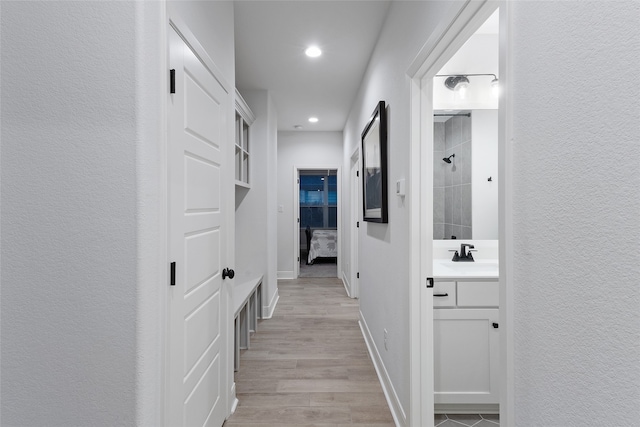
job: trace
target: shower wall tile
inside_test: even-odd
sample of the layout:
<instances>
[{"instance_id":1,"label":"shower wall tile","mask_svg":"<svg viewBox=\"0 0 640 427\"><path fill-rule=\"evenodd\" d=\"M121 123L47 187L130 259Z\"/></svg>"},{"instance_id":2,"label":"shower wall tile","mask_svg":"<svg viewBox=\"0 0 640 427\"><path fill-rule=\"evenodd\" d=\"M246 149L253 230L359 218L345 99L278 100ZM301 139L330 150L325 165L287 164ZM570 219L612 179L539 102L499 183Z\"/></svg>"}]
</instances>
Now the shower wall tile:
<instances>
[{"instance_id":1,"label":"shower wall tile","mask_svg":"<svg viewBox=\"0 0 640 427\"><path fill-rule=\"evenodd\" d=\"M448 150L452 148L454 144L453 133L453 119L450 119L445 122L445 150Z\"/></svg>"},{"instance_id":2,"label":"shower wall tile","mask_svg":"<svg viewBox=\"0 0 640 427\"><path fill-rule=\"evenodd\" d=\"M472 117L460 117L461 121L460 138L460 143L471 141L471 123Z\"/></svg>"},{"instance_id":3,"label":"shower wall tile","mask_svg":"<svg viewBox=\"0 0 640 427\"><path fill-rule=\"evenodd\" d=\"M434 151L445 151L446 147L445 146L445 122L434 123Z\"/></svg>"},{"instance_id":4,"label":"shower wall tile","mask_svg":"<svg viewBox=\"0 0 640 427\"><path fill-rule=\"evenodd\" d=\"M434 223L433 226L433 239L436 240L440 240L444 239L445 236L444 231L444 224L442 223Z\"/></svg>"},{"instance_id":5,"label":"shower wall tile","mask_svg":"<svg viewBox=\"0 0 640 427\"><path fill-rule=\"evenodd\" d=\"M470 227L461 226L461 237L458 238L465 239L472 239L472 228Z\"/></svg>"},{"instance_id":6,"label":"shower wall tile","mask_svg":"<svg viewBox=\"0 0 640 427\"><path fill-rule=\"evenodd\" d=\"M433 219L434 223L445 223L445 191L444 187L434 187L433 214Z\"/></svg>"},{"instance_id":7,"label":"shower wall tile","mask_svg":"<svg viewBox=\"0 0 640 427\"><path fill-rule=\"evenodd\" d=\"M461 225L461 186L453 186L452 189L453 196L452 199L453 204L452 211L452 223L455 225Z\"/></svg>"},{"instance_id":8,"label":"shower wall tile","mask_svg":"<svg viewBox=\"0 0 640 427\"><path fill-rule=\"evenodd\" d=\"M455 162L455 158L452 158L452 163L449 164L443 161L444 169L444 185L449 186L453 185L454 175ZM454 154L453 149L445 151L444 157L448 157L452 154Z\"/></svg>"},{"instance_id":9,"label":"shower wall tile","mask_svg":"<svg viewBox=\"0 0 640 427\"><path fill-rule=\"evenodd\" d=\"M453 234L453 225L451 224L445 223L444 226L444 239L451 239L451 237Z\"/></svg>"},{"instance_id":10,"label":"shower wall tile","mask_svg":"<svg viewBox=\"0 0 640 427\"><path fill-rule=\"evenodd\" d=\"M445 223L449 223L449 224L453 223L453 191L450 191L450 187L445 189L444 194L444 201L445 201L444 205Z\"/></svg>"},{"instance_id":11,"label":"shower wall tile","mask_svg":"<svg viewBox=\"0 0 640 427\"><path fill-rule=\"evenodd\" d=\"M451 185L460 185L461 183L462 170L461 165L464 161L461 155L460 150L460 146L456 146L456 154L455 158L452 158L451 177Z\"/></svg>"},{"instance_id":12,"label":"shower wall tile","mask_svg":"<svg viewBox=\"0 0 640 427\"><path fill-rule=\"evenodd\" d=\"M456 239L462 239L462 227L458 225L451 225L451 233L449 236L450 239L452 236L456 236Z\"/></svg>"},{"instance_id":13,"label":"shower wall tile","mask_svg":"<svg viewBox=\"0 0 640 427\"><path fill-rule=\"evenodd\" d=\"M470 227L472 226L472 185L470 184L460 185L461 201L461 220L460 224L463 226Z\"/></svg>"},{"instance_id":14,"label":"shower wall tile","mask_svg":"<svg viewBox=\"0 0 640 427\"><path fill-rule=\"evenodd\" d=\"M433 203L434 239L450 239L454 236L459 239L472 239L472 197L471 174L472 169L471 154L471 117L455 116L443 123L434 123L434 198ZM450 165L441 160L450 156L455 154Z\"/></svg>"},{"instance_id":15,"label":"shower wall tile","mask_svg":"<svg viewBox=\"0 0 640 427\"><path fill-rule=\"evenodd\" d=\"M452 128L452 143L454 147L458 145L462 142L462 117L457 116L450 119L453 121Z\"/></svg>"},{"instance_id":16,"label":"shower wall tile","mask_svg":"<svg viewBox=\"0 0 640 427\"><path fill-rule=\"evenodd\" d=\"M458 166L459 184L470 184L472 179L471 168L472 170L472 163L471 142L467 141L459 146L460 147L459 151L460 159ZM456 158L459 156L457 154Z\"/></svg>"},{"instance_id":17,"label":"shower wall tile","mask_svg":"<svg viewBox=\"0 0 640 427\"><path fill-rule=\"evenodd\" d=\"M445 156L445 151L434 151L433 169L434 173L434 187L444 187L445 183L445 174L448 164L442 160Z\"/></svg>"}]
</instances>

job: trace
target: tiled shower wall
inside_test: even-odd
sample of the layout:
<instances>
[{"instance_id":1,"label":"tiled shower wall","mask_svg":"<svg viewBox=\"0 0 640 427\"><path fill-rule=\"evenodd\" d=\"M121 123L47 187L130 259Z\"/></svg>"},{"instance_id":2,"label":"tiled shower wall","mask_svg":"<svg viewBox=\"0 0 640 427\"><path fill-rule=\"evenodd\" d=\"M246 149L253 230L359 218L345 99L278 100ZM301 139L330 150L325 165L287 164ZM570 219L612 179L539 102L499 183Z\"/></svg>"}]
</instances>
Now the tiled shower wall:
<instances>
[{"instance_id":1,"label":"tiled shower wall","mask_svg":"<svg viewBox=\"0 0 640 427\"><path fill-rule=\"evenodd\" d=\"M434 239L451 239L453 235L458 239L472 239L472 199L471 170L472 166L471 157L471 117L463 116L455 116L444 122L434 122L434 199L433 203L434 213ZM448 157L455 153L450 164L445 163L442 159Z\"/></svg>"}]
</instances>

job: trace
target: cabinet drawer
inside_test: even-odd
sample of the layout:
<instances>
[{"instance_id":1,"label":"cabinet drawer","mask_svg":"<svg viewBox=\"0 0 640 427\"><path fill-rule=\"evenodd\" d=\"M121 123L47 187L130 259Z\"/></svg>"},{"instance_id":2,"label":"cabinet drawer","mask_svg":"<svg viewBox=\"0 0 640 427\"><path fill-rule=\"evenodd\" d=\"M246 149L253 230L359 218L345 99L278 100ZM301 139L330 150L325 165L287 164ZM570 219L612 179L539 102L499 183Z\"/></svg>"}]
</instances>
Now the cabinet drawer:
<instances>
[{"instance_id":1,"label":"cabinet drawer","mask_svg":"<svg viewBox=\"0 0 640 427\"><path fill-rule=\"evenodd\" d=\"M471 282L462 281L458 282L457 307L499 307L499 285L497 281L493 282Z\"/></svg>"},{"instance_id":2,"label":"cabinet drawer","mask_svg":"<svg viewBox=\"0 0 640 427\"><path fill-rule=\"evenodd\" d=\"M445 307L455 307L456 303L456 282L434 282L433 295L433 306L442 308Z\"/></svg>"}]
</instances>

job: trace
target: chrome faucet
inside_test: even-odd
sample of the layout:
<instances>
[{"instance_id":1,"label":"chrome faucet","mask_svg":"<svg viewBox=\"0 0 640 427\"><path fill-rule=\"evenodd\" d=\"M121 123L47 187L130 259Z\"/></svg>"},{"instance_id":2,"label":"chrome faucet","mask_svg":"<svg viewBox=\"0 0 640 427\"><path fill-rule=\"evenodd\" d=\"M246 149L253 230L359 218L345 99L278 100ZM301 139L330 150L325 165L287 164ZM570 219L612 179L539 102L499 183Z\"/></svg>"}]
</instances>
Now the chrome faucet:
<instances>
[{"instance_id":1,"label":"chrome faucet","mask_svg":"<svg viewBox=\"0 0 640 427\"><path fill-rule=\"evenodd\" d=\"M474 245L470 244L462 243L460 249L460 254L456 250L452 259L453 262L474 262L474 259L470 250L468 252L467 249L474 249Z\"/></svg>"}]
</instances>

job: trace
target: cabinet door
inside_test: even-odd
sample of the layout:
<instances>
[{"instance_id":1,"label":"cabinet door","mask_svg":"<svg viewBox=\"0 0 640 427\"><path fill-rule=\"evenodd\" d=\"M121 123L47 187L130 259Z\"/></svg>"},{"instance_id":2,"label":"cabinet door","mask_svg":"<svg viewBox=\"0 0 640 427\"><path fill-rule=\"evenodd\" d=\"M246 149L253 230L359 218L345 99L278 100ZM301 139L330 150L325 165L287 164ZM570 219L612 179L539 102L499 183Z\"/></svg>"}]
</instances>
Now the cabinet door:
<instances>
[{"instance_id":1,"label":"cabinet door","mask_svg":"<svg viewBox=\"0 0 640 427\"><path fill-rule=\"evenodd\" d=\"M434 309L434 381L435 403L457 404L461 403L474 404L490 404L499 403L498 387L499 383L499 330L492 325L498 322L499 309Z\"/></svg>"}]
</instances>

